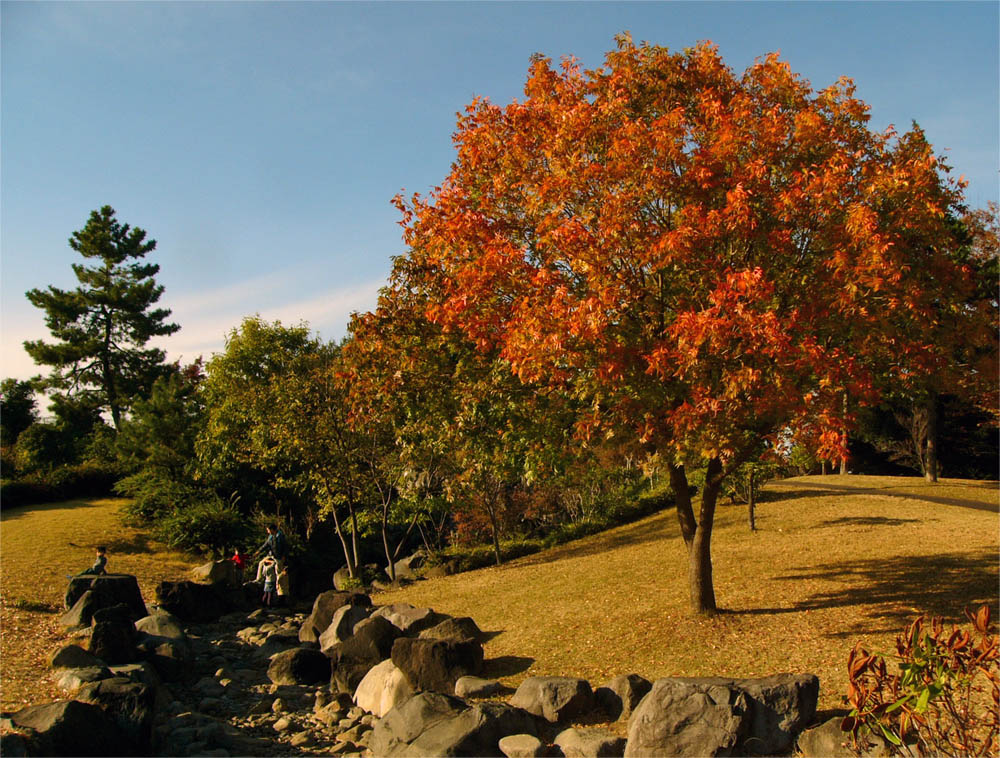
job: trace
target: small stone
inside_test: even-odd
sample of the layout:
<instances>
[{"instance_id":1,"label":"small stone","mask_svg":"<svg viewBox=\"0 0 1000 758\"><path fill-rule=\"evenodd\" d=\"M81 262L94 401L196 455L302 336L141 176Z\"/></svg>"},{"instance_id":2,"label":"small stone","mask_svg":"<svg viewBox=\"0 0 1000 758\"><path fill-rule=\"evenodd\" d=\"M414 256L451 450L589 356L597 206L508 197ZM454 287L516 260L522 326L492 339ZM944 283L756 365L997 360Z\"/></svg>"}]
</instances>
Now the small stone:
<instances>
[{"instance_id":1,"label":"small stone","mask_svg":"<svg viewBox=\"0 0 1000 758\"><path fill-rule=\"evenodd\" d=\"M321 709L332 701L332 697L330 693L327 689L316 690L314 704L314 710L319 710Z\"/></svg>"},{"instance_id":2,"label":"small stone","mask_svg":"<svg viewBox=\"0 0 1000 758\"><path fill-rule=\"evenodd\" d=\"M535 736L529 734L508 735L500 739L498 745L501 752L508 758L537 758L544 755L546 751L545 745Z\"/></svg>"},{"instance_id":3,"label":"small stone","mask_svg":"<svg viewBox=\"0 0 1000 758\"><path fill-rule=\"evenodd\" d=\"M252 704L248 710L248 713L256 715L258 714L271 713L273 705L266 700L258 700Z\"/></svg>"},{"instance_id":4,"label":"small stone","mask_svg":"<svg viewBox=\"0 0 1000 758\"><path fill-rule=\"evenodd\" d=\"M275 698L271 705L271 710L276 713L286 712L289 710L286 702L283 698L279 697Z\"/></svg>"},{"instance_id":5,"label":"small stone","mask_svg":"<svg viewBox=\"0 0 1000 758\"><path fill-rule=\"evenodd\" d=\"M351 708L348 712L348 717L354 719L360 719L365 713L365 711L359 707L356 706Z\"/></svg>"},{"instance_id":6,"label":"small stone","mask_svg":"<svg viewBox=\"0 0 1000 758\"><path fill-rule=\"evenodd\" d=\"M292 727L292 723L290 719L286 717L282 717L276 721L273 725L273 729L278 732L283 732L288 731Z\"/></svg>"},{"instance_id":7,"label":"small stone","mask_svg":"<svg viewBox=\"0 0 1000 758\"><path fill-rule=\"evenodd\" d=\"M293 735L290 740L290 744L296 747L314 745L315 740L312 734L308 731L301 731Z\"/></svg>"}]
</instances>

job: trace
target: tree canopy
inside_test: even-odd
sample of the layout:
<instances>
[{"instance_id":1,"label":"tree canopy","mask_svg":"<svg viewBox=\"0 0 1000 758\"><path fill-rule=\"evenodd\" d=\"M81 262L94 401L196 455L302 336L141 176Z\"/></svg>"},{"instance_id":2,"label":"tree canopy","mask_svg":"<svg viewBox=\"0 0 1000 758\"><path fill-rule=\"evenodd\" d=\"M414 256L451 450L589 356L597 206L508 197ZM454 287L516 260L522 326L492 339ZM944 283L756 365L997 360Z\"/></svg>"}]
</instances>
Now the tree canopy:
<instances>
[{"instance_id":1,"label":"tree canopy","mask_svg":"<svg viewBox=\"0 0 1000 758\"><path fill-rule=\"evenodd\" d=\"M147 240L145 230L119 222L112 207L106 205L91 214L86 226L71 236L68 244L85 259L96 261L92 267L76 262L72 267L80 286L73 290L64 290L53 286L27 291L26 296L31 303L45 312L45 321L54 341L26 341L23 346L36 363L53 367L46 381L47 387L88 398L92 405L109 411L116 428L120 427L123 413L136 395L147 393L160 373L165 356L162 350L144 348L151 338L175 333L181 327L166 321L172 311L155 307L164 289L154 281L160 265L141 261L157 246L155 240Z\"/></svg>"},{"instance_id":2,"label":"tree canopy","mask_svg":"<svg viewBox=\"0 0 1000 758\"><path fill-rule=\"evenodd\" d=\"M846 78L818 92L773 54L737 76L708 42L678 54L622 37L602 68L586 72L569 59L558 70L540 56L532 64L523 99L502 107L477 98L459 118L453 169L430 197L398 198L411 258L431 301L426 314L446 330L459 330L483 350L496 350L522 380L569 388L586 405L575 426L580 436L627 433L670 464L682 533L689 547L692 608L712 612L716 606L711 577L710 541L716 498L724 476L768 441L774 446L789 429L809 425L826 458L843 458L848 404L872 402L887 383L909 383L948 361L947 346L934 342L932 326L942 308L958 314L971 272L948 255L956 241L946 215L961 203L961 192L916 125L905 135L868 129L868 110ZM684 468L694 465L708 468L697 515L692 507Z\"/></svg>"}]
</instances>

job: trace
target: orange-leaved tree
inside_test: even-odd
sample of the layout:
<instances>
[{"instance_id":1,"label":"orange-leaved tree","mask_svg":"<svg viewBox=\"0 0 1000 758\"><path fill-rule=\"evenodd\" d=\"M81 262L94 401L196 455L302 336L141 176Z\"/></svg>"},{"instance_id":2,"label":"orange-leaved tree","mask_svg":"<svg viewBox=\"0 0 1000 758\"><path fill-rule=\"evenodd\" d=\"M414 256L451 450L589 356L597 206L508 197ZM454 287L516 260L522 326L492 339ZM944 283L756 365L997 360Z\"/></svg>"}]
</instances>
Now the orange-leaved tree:
<instances>
[{"instance_id":1,"label":"orange-leaved tree","mask_svg":"<svg viewBox=\"0 0 1000 758\"><path fill-rule=\"evenodd\" d=\"M669 464L682 536L688 546L691 605L696 613L716 610L710 547L717 497L726 474L784 431L804 422L819 430L824 457L842 458L847 394L853 405L874 401L881 387L935 371L948 352L926 338L943 297L967 287L968 272L944 255L953 240L944 216L962 197L918 129L904 135L869 131L867 108L846 79L818 92L773 54L737 76L708 42L678 54L622 36L600 69L585 72L570 58L557 69L541 56L533 59L523 99L502 107L477 98L458 119L455 162L446 180L427 197L397 198L410 254L432 297L427 316L447 329L460 330L484 350L497 350L523 380L569 388L587 408L575 425L580 436L628 432ZM707 470L696 513L686 473L693 465Z\"/></svg>"}]
</instances>

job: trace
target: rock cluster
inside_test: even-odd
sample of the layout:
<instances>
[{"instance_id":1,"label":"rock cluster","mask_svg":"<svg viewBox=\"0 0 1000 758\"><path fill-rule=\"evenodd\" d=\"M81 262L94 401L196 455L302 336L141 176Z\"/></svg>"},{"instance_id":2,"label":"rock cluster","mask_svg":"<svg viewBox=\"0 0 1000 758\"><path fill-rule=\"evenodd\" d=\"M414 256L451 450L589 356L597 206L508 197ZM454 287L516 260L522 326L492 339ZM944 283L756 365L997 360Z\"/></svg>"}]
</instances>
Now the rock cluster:
<instances>
[{"instance_id":1,"label":"rock cluster","mask_svg":"<svg viewBox=\"0 0 1000 758\"><path fill-rule=\"evenodd\" d=\"M621 675L594 689L588 681L570 677L527 677L504 703L501 683L484 677L483 634L472 619L452 617L402 603L377 608L366 594L334 590L320 593L310 608L238 610L219 588L233 583L226 573L205 568L205 577L220 576L217 586L175 583L158 591L159 606L137 620L135 601L103 590L75 589L74 609L89 592L87 611L65 616L80 627L78 641L55 652L50 660L69 699L3 714L3 755L228 755L523 756L558 755L582 758L616 756L791 754L799 734L814 718L818 693L817 677L785 675L755 680L666 678L651 682L636 674Z\"/></svg>"}]
</instances>

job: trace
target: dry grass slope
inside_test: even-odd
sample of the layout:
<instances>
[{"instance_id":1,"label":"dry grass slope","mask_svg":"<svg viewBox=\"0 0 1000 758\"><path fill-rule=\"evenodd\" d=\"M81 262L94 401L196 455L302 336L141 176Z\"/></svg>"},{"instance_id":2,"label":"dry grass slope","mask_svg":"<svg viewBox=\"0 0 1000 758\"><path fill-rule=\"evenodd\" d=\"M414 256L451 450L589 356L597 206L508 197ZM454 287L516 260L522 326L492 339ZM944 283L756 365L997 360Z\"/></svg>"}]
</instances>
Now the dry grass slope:
<instances>
[{"instance_id":1,"label":"dry grass slope","mask_svg":"<svg viewBox=\"0 0 1000 758\"><path fill-rule=\"evenodd\" d=\"M581 675L596 685L619 673L638 672L650 678L672 675L762 676L782 671L811 672L821 676L821 708L839 707L847 683L843 670L849 648L860 639L871 649L891 651L895 633L919 612L942 615L958 621L964 606L998 602L998 484L952 480L930 486L915 478L803 477L770 485L758 510L758 533L748 532L744 507L720 508L714 540L715 579L718 602L727 612L712 618L693 618L688 614L684 550L672 511L496 568L422 582L375 598L380 603L403 600L457 615L471 615L484 630L496 633L485 647L491 673L513 687L529 674ZM0 537L0 707L8 709L59 697L44 659L65 638L57 623L66 576L90 565L95 543L109 544L111 571L136 574L148 602L159 580L181 578L194 562L181 554L168 552L117 521L118 500L68 502L2 513Z\"/></svg>"},{"instance_id":2,"label":"dry grass slope","mask_svg":"<svg viewBox=\"0 0 1000 758\"><path fill-rule=\"evenodd\" d=\"M109 547L109 572L136 574L145 600L152 603L156 586L161 580L181 578L194 563L189 558L150 541L141 531L123 527L117 517L122 500L107 499L68 502L5 510L0 513L0 707L5 710L17 709L26 704L56 699L64 695L54 686L46 659L49 653L67 640L58 622L67 583L66 575L77 573L93 564L95 545L104 543Z\"/></svg>"},{"instance_id":3,"label":"dry grass slope","mask_svg":"<svg viewBox=\"0 0 1000 758\"><path fill-rule=\"evenodd\" d=\"M821 679L820 708L840 707L846 688L845 662L850 647L859 640L874 650L893 651L895 634L915 615L927 613L962 621L962 608L988 602L997 607L998 565L998 484L953 480L930 486L917 479L827 476L798 478L770 485L758 509L756 534L748 531L744 506L720 508L713 545L716 598L726 612L711 618L691 618L688 609L685 551L672 511L500 567L424 582L375 598L378 603L405 601L475 618L483 630L498 633L485 647L492 673L513 687L528 675L571 675L585 677L596 686L619 673L638 672L647 677L721 675L751 678L786 671L816 673Z\"/></svg>"}]
</instances>

